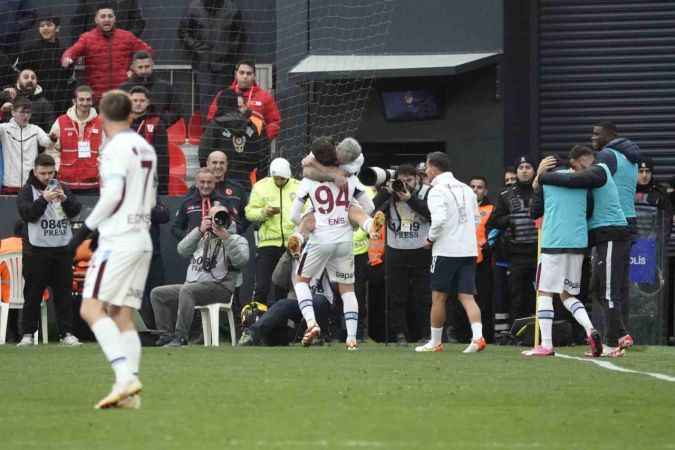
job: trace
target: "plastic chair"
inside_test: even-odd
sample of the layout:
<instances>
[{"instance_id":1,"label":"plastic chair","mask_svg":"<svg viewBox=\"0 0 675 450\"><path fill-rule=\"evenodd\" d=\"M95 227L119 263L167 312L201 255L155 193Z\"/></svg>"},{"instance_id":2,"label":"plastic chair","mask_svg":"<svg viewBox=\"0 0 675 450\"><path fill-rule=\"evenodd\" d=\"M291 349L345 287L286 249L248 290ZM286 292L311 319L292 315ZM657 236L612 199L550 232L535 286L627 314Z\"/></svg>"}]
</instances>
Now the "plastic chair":
<instances>
[{"instance_id":1,"label":"plastic chair","mask_svg":"<svg viewBox=\"0 0 675 450\"><path fill-rule=\"evenodd\" d=\"M24 304L23 290L25 283L22 274L22 255L19 251L0 255L0 265L4 263L7 267L9 272L9 302L0 302L0 344L6 344L6 336L8 323L9 309L22 309ZM41 324L43 341L44 345L48 343L48 322L46 302L42 301L41 306ZM34 344L38 345L39 330L34 333Z\"/></svg>"},{"instance_id":2,"label":"plastic chair","mask_svg":"<svg viewBox=\"0 0 675 450\"><path fill-rule=\"evenodd\" d=\"M236 334L234 316L232 309L234 294L232 294L228 303L217 303L201 306L196 306L195 309L200 311L201 315L204 340L204 345L218 347L219 345L219 314L221 309L226 310L228 318L231 338L231 342L232 346L236 346Z\"/></svg>"}]
</instances>

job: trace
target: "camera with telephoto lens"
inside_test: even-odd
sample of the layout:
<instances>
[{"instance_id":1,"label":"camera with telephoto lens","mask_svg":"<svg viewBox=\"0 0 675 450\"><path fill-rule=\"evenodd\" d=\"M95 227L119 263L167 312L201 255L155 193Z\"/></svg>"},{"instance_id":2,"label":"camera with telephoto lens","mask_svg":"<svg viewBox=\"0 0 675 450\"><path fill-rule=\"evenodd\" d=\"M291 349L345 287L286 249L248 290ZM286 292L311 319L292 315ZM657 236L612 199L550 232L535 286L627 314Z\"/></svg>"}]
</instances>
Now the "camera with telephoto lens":
<instances>
[{"instance_id":1,"label":"camera with telephoto lens","mask_svg":"<svg viewBox=\"0 0 675 450\"><path fill-rule=\"evenodd\" d=\"M229 229L231 223L231 219L229 213L224 210L220 210L214 214L212 219L215 226L225 229Z\"/></svg>"},{"instance_id":2,"label":"camera with telephoto lens","mask_svg":"<svg viewBox=\"0 0 675 450\"><path fill-rule=\"evenodd\" d=\"M398 174L398 167L394 167L387 169L376 167L366 167L361 170L357 178L366 186L379 186L397 178Z\"/></svg>"}]
</instances>

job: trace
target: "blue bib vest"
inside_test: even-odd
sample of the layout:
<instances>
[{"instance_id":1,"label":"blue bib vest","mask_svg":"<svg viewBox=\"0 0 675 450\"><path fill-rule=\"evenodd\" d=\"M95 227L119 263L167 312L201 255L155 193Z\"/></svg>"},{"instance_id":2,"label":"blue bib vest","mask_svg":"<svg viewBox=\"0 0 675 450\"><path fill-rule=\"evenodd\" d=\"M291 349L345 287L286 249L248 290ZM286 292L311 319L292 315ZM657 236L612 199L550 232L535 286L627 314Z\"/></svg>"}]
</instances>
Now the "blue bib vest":
<instances>
[{"instance_id":1,"label":"blue bib vest","mask_svg":"<svg viewBox=\"0 0 675 450\"><path fill-rule=\"evenodd\" d=\"M638 172L638 168L637 164L631 163L624 155L613 149L606 148L616 156L617 166L616 172L613 177L615 183L618 191L620 204L625 217L630 218L636 217L636 212L634 203L636 191Z\"/></svg>"},{"instance_id":2,"label":"blue bib vest","mask_svg":"<svg viewBox=\"0 0 675 450\"><path fill-rule=\"evenodd\" d=\"M617 187L609 169L606 165L602 163L596 164L605 171L607 178L607 182L602 186L598 188L594 188L592 192L594 203L594 208L592 217L588 222L589 230L593 230L598 228L614 226L627 226L627 222L620 203Z\"/></svg>"},{"instance_id":3,"label":"blue bib vest","mask_svg":"<svg viewBox=\"0 0 675 450\"><path fill-rule=\"evenodd\" d=\"M587 209L587 189L574 189L550 185L543 185L544 201L544 213L541 249L585 249L588 245L588 229L586 213ZM559 173L570 173L570 170L564 170Z\"/></svg>"}]
</instances>

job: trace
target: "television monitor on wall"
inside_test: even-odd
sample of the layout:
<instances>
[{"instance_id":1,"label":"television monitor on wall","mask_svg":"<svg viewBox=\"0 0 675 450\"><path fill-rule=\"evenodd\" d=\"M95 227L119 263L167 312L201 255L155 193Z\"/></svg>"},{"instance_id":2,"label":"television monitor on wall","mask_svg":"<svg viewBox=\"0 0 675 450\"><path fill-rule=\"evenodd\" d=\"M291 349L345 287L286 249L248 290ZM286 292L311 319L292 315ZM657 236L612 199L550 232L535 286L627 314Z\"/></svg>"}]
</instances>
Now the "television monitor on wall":
<instances>
[{"instance_id":1,"label":"television monitor on wall","mask_svg":"<svg viewBox=\"0 0 675 450\"><path fill-rule=\"evenodd\" d=\"M417 121L438 119L442 117L444 108L442 96L437 92L431 89L421 88L423 89L397 90L386 90L381 92L385 119L389 121Z\"/></svg>"}]
</instances>

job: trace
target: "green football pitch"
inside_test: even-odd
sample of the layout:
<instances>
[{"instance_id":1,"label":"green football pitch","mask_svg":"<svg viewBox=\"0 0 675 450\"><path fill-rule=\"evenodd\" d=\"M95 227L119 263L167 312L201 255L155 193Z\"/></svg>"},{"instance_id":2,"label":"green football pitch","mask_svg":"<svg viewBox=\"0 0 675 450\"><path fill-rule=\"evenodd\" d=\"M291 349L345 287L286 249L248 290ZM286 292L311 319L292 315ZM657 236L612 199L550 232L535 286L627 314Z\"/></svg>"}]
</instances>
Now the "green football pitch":
<instances>
[{"instance_id":1,"label":"green football pitch","mask_svg":"<svg viewBox=\"0 0 675 450\"><path fill-rule=\"evenodd\" d=\"M141 371L144 385L142 409L94 411L92 405L109 391L113 375L96 345L88 344L76 349L51 345L20 349L8 345L0 348L1 388L0 448L8 450L80 450L288 449L642 449L675 449L675 383L641 374L612 371L589 362L562 358L527 360L520 356L520 348L491 346L482 354L462 355L460 346L446 346L445 353L415 354L411 348L388 347L366 343L359 352L347 352L342 345L311 348L214 348L144 349ZM675 348L643 347L631 351L626 358L609 361L619 367L675 377ZM568 356L582 356L583 347L558 349Z\"/></svg>"}]
</instances>

